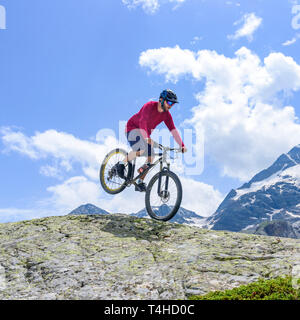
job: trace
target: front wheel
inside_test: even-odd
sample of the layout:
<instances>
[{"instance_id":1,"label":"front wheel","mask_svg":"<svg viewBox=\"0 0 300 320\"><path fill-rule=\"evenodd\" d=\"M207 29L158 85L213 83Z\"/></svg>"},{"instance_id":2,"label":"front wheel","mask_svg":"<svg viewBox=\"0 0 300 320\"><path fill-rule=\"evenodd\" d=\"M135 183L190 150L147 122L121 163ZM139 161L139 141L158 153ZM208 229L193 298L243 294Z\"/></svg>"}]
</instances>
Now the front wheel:
<instances>
[{"instance_id":1,"label":"front wheel","mask_svg":"<svg viewBox=\"0 0 300 320\"><path fill-rule=\"evenodd\" d=\"M177 212L180 206L182 199L182 186L178 176L174 173L168 170L162 171L153 176L149 183L147 187L145 199L146 208L149 215L154 219L163 221L167 221L171 219Z\"/></svg>"}]
</instances>

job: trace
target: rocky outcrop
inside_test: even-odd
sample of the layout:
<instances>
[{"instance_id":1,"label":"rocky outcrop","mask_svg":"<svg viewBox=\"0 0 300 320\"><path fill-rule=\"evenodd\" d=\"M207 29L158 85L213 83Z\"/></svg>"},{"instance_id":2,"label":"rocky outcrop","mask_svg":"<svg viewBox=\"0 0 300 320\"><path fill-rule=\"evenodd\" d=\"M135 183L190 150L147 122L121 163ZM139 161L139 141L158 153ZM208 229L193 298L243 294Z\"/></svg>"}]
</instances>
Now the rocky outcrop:
<instances>
[{"instance_id":1,"label":"rocky outcrop","mask_svg":"<svg viewBox=\"0 0 300 320\"><path fill-rule=\"evenodd\" d=\"M300 265L300 244L299 240L261 236L210 230L178 224L161 222L122 215L68 215L60 217L52 217L14 223L0 224L0 299L185 299L192 294L204 294L210 291L228 289L255 281L260 277L267 278L291 274L295 266Z\"/></svg>"},{"instance_id":2,"label":"rocky outcrop","mask_svg":"<svg viewBox=\"0 0 300 320\"><path fill-rule=\"evenodd\" d=\"M262 235L272 236L283 237L293 238L297 239L299 235L298 236L298 232L294 230L293 225L287 221L283 220L275 220L273 221L267 221L260 224L253 233L255 234Z\"/></svg>"}]
</instances>

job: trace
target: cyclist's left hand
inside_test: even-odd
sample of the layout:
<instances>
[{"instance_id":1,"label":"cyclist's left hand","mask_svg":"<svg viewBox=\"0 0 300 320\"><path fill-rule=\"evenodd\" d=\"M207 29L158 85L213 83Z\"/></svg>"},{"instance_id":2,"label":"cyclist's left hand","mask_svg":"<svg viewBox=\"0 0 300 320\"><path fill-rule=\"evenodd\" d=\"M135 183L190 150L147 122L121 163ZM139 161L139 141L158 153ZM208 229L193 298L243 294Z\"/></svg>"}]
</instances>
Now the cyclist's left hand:
<instances>
[{"instance_id":1,"label":"cyclist's left hand","mask_svg":"<svg viewBox=\"0 0 300 320\"><path fill-rule=\"evenodd\" d=\"M182 153L183 153L187 152L187 148L186 147L182 147Z\"/></svg>"}]
</instances>

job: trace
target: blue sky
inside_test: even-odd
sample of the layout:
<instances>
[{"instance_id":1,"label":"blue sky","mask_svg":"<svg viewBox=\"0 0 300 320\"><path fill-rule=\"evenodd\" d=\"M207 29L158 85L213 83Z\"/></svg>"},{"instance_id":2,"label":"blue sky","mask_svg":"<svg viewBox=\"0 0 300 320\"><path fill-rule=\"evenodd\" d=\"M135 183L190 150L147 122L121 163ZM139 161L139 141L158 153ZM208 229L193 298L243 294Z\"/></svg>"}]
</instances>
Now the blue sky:
<instances>
[{"instance_id":1,"label":"blue sky","mask_svg":"<svg viewBox=\"0 0 300 320\"><path fill-rule=\"evenodd\" d=\"M299 106L300 98L300 19L297 1L271 0L232 1L218 0L115 0L111 1L81 0L26 0L14 1L0 0L0 4L6 13L6 29L0 29L0 193L0 222L4 222L56 214L65 214L80 204L91 202L111 212L132 212L140 210L143 205L143 195L127 189L123 194L113 197L103 194L97 179L97 166L101 164L101 159L114 143L109 137L99 140L99 130L106 128L118 133L119 121L127 121L146 102L157 97L164 88L172 88L177 94L181 103L171 110L178 129L184 129L187 120L197 135L204 127L204 172L190 177L175 166L181 176L184 188L183 206L202 215L211 215L225 195L233 188L237 188L254 174L269 165L281 154L300 142ZM188 145L190 152L194 146Z\"/></svg>"}]
</instances>

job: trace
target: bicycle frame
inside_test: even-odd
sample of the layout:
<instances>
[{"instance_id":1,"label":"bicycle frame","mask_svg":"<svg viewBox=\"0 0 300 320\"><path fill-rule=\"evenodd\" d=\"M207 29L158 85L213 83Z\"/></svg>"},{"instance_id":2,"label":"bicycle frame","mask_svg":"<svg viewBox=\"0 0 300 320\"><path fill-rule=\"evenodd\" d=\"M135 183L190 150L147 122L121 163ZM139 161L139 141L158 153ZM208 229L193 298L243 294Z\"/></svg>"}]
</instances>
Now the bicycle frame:
<instances>
[{"instance_id":1,"label":"bicycle frame","mask_svg":"<svg viewBox=\"0 0 300 320\"><path fill-rule=\"evenodd\" d=\"M155 153L154 155L160 157L143 172L134 178L136 159L133 160L131 166L132 166L131 173L131 177L125 183L127 187L131 186L132 184L136 185L136 181L142 176L147 173L159 163L160 163L160 173L158 184L158 188L157 192L159 196L161 192L161 178L162 174L161 173L164 171L169 171L170 169L170 164L168 160L167 159L167 151L177 151L180 149L168 148L164 147L160 144L156 146L161 149L163 152ZM168 183L169 177L167 176L166 178L165 189L164 191L168 192ZM167 167L163 167L164 163L166 163Z\"/></svg>"}]
</instances>

